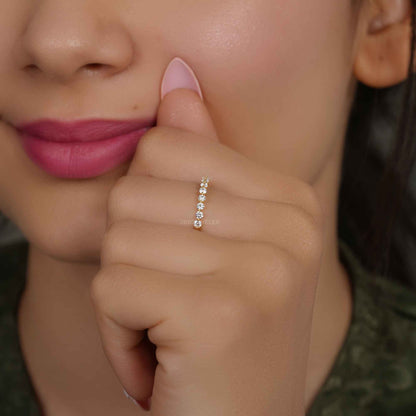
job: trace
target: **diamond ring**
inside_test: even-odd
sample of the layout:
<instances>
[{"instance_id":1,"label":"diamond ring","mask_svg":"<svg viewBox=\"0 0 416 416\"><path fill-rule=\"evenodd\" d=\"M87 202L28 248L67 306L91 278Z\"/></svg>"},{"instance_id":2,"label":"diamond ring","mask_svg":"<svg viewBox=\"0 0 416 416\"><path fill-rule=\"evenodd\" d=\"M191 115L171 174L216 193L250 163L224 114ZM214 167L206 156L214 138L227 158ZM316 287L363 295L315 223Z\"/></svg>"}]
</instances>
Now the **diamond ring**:
<instances>
[{"instance_id":1,"label":"diamond ring","mask_svg":"<svg viewBox=\"0 0 416 416\"><path fill-rule=\"evenodd\" d=\"M204 217L204 213L203 211L206 205L206 198L207 190L209 182L209 178L207 176L203 176L201 180L198 197L197 205L197 210L195 214L196 219L195 219L193 224L193 228L201 231L202 229L202 218Z\"/></svg>"}]
</instances>

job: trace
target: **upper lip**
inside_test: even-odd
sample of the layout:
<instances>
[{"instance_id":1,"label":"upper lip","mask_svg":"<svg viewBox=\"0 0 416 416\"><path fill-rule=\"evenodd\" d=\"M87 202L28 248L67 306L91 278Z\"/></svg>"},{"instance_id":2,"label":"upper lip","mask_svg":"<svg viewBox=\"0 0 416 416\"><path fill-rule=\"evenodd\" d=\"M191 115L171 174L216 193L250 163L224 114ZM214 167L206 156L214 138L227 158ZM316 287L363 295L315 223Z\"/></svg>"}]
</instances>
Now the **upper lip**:
<instances>
[{"instance_id":1,"label":"upper lip","mask_svg":"<svg viewBox=\"0 0 416 416\"><path fill-rule=\"evenodd\" d=\"M140 119L117 120L111 119L91 119L72 121L62 121L50 119L39 119L35 121L21 123L15 126L18 131L25 134L49 141L62 142L85 142L103 140L133 132L145 128L149 128L156 125L156 120L153 116L152 118Z\"/></svg>"}]
</instances>

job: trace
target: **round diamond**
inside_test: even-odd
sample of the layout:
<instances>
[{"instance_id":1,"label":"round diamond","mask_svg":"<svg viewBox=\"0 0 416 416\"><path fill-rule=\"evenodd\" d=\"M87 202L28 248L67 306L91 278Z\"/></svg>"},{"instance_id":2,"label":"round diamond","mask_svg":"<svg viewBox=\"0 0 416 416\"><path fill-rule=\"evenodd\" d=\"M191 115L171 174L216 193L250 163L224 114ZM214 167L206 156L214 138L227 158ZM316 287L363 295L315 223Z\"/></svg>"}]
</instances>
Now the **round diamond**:
<instances>
[{"instance_id":1,"label":"round diamond","mask_svg":"<svg viewBox=\"0 0 416 416\"><path fill-rule=\"evenodd\" d=\"M201 181L200 186L203 187L207 188L208 187L208 183L204 182L202 182Z\"/></svg>"},{"instance_id":2,"label":"round diamond","mask_svg":"<svg viewBox=\"0 0 416 416\"><path fill-rule=\"evenodd\" d=\"M198 203L197 204L197 209L200 210L204 209L205 205L204 203L200 202Z\"/></svg>"},{"instance_id":3,"label":"round diamond","mask_svg":"<svg viewBox=\"0 0 416 416\"><path fill-rule=\"evenodd\" d=\"M207 193L207 189L205 187L201 187L199 190L199 193L202 194L206 194Z\"/></svg>"},{"instance_id":4,"label":"round diamond","mask_svg":"<svg viewBox=\"0 0 416 416\"><path fill-rule=\"evenodd\" d=\"M201 194L201 195L198 196L198 200L202 202L206 200L206 196Z\"/></svg>"},{"instance_id":5,"label":"round diamond","mask_svg":"<svg viewBox=\"0 0 416 416\"><path fill-rule=\"evenodd\" d=\"M194 227L197 228L201 228L202 224L203 223L199 220L195 220L194 223Z\"/></svg>"},{"instance_id":6,"label":"round diamond","mask_svg":"<svg viewBox=\"0 0 416 416\"><path fill-rule=\"evenodd\" d=\"M196 214L196 218L199 219L203 218L204 215L202 211L197 211Z\"/></svg>"}]
</instances>

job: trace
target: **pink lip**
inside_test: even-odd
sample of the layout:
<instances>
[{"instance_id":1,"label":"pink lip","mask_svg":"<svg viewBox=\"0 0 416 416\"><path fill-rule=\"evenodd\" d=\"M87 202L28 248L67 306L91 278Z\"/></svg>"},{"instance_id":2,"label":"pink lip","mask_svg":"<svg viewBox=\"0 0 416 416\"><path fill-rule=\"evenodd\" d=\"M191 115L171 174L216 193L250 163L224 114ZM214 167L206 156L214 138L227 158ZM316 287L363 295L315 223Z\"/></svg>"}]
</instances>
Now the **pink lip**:
<instances>
[{"instance_id":1,"label":"pink lip","mask_svg":"<svg viewBox=\"0 0 416 416\"><path fill-rule=\"evenodd\" d=\"M155 117L141 120L107 120L95 119L70 122L65 122L48 119L43 119L32 122L21 123L15 127L20 134L23 146L30 159L49 174L63 178L88 178L98 176L129 160L134 155L138 141L148 129L156 125Z\"/></svg>"}]
</instances>

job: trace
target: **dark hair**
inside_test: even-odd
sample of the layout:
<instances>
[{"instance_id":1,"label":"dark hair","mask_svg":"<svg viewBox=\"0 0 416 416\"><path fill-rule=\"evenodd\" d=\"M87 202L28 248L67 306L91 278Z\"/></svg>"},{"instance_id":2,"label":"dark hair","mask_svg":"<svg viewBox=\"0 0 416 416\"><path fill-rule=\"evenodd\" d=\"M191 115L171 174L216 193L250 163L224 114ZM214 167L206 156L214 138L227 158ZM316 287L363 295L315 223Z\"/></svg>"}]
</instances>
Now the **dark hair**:
<instances>
[{"instance_id":1,"label":"dark hair","mask_svg":"<svg viewBox=\"0 0 416 416\"><path fill-rule=\"evenodd\" d=\"M348 124L343 159L338 211L338 235L350 244L368 271L398 280L405 285L416 287L416 265L414 260L415 250L416 224L415 217L416 209L415 198L411 188L412 184L410 180L416 154L415 122L416 118L416 86L414 69L416 34L416 0L412 0L411 25L411 56L408 68L408 76L405 81L393 87L381 89L371 88L358 82ZM396 140L391 140L390 147L386 146L392 137Z\"/></svg>"}]
</instances>

